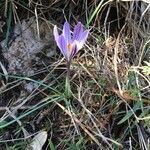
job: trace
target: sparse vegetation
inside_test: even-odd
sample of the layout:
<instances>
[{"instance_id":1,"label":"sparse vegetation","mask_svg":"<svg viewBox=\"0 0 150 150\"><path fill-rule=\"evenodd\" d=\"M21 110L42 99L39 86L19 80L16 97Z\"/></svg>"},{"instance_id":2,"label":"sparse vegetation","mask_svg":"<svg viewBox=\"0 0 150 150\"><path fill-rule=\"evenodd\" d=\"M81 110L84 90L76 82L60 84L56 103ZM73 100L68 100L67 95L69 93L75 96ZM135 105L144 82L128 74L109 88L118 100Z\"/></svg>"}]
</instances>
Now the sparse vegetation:
<instances>
[{"instance_id":1,"label":"sparse vegetation","mask_svg":"<svg viewBox=\"0 0 150 150\"><path fill-rule=\"evenodd\" d=\"M40 132L45 131L46 142L44 140L43 150L102 150L109 149L116 150L121 149L146 150L150 150L150 50L150 4L149 0L138 1L128 0L117 1L113 0L70 0L72 1L64 0L39 0L35 1L31 0L0 0L0 42L1 40L0 56L0 149L5 150L20 150L33 149L33 140L35 143L35 138ZM17 35L13 28L18 24L22 25L23 20L28 20L32 17L35 17L36 25L34 29L34 35L38 41L45 39L45 28L52 30L55 24L61 29L66 19L72 27L80 21L91 31L86 44L73 59L70 68L70 84L72 92L72 97L66 97L64 90L66 75L66 61L61 54L58 48L47 44L40 52L28 53L25 55L33 55L30 65L25 67L28 72L28 66L31 73L23 74L24 70L15 70L16 68L10 68L9 62L5 56L9 53L10 47L14 42L18 41L17 37L21 37L26 29L22 30L22 32ZM18 58L21 54L17 55L18 49L14 49L15 53L11 53L12 58L19 59L21 64L23 64L24 59ZM47 24L46 28L39 27L39 20Z\"/></svg>"}]
</instances>

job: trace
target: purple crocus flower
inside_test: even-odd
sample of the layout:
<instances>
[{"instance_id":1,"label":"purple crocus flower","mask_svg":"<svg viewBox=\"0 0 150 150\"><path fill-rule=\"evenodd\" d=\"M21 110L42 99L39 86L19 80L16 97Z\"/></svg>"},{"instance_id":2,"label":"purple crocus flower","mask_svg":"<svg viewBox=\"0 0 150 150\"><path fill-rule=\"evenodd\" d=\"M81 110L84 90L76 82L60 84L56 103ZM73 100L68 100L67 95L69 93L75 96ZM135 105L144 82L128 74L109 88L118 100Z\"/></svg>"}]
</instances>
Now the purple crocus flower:
<instances>
[{"instance_id":1,"label":"purple crocus flower","mask_svg":"<svg viewBox=\"0 0 150 150\"><path fill-rule=\"evenodd\" d=\"M65 24L64 22L63 31L61 35L58 34L57 26L55 24L54 29L54 34L55 40L57 44L57 45L68 62L71 62L71 60L76 54L83 46L84 45L89 33L89 30L84 30L83 28L83 24L81 22L77 22L79 23L75 26L73 33L71 32L69 23L66 20Z\"/></svg>"}]
</instances>

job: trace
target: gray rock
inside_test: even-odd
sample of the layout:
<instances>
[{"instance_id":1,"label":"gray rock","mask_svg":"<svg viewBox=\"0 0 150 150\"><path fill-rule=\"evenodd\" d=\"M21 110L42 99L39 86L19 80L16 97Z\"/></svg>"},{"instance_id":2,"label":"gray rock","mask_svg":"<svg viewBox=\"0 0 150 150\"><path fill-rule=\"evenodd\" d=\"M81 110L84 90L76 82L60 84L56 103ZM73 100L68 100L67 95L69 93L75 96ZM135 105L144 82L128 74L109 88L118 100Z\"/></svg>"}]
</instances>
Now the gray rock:
<instances>
[{"instance_id":1,"label":"gray rock","mask_svg":"<svg viewBox=\"0 0 150 150\"><path fill-rule=\"evenodd\" d=\"M38 20L38 27L37 24L36 19L33 17L27 20L22 20L21 23L17 23L14 27L13 33L14 35L10 41L11 41L7 49L5 47L5 40L1 42L2 50L4 58L8 61L8 72L12 74L17 74L26 76L32 75L34 74L34 70L32 62L38 60L36 54L41 52L47 48L48 48L47 53L48 51L47 57L50 57L55 54L56 47L54 43L53 33L52 31L53 27L47 22L41 19Z\"/></svg>"}]
</instances>

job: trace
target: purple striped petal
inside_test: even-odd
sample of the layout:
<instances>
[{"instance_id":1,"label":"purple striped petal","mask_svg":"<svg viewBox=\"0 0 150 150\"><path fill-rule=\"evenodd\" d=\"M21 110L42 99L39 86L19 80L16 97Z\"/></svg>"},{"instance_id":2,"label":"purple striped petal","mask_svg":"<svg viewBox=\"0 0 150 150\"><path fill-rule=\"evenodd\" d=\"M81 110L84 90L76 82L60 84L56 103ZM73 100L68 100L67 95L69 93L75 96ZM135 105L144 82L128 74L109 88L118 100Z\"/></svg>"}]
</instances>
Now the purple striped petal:
<instances>
[{"instance_id":1,"label":"purple striped petal","mask_svg":"<svg viewBox=\"0 0 150 150\"><path fill-rule=\"evenodd\" d=\"M68 22L66 21L63 27L63 35L67 43L70 43L71 41L71 35L70 26Z\"/></svg>"},{"instance_id":2,"label":"purple striped petal","mask_svg":"<svg viewBox=\"0 0 150 150\"><path fill-rule=\"evenodd\" d=\"M79 40L80 37L83 32L83 26L81 22L77 22L79 23L75 26L73 34L73 40Z\"/></svg>"},{"instance_id":3,"label":"purple striped petal","mask_svg":"<svg viewBox=\"0 0 150 150\"><path fill-rule=\"evenodd\" d=\"M60 35L58 34L58 30L56 25L55 24L53 32L54 36L56 42L58 47L60 48L58 49L61 49L60 40Z\"/></svg>"},{"instance_id":4,"label":"purple striped petal","mask_svg":"<svg viewBox=\"0 0 150 150\"><path fill-rule=\"evenodd\" d=\"M67 57L67 44L63 35L60 35L58 39L58 41L56 41L58 46L61 51L61 52L67 60L68 55Z\"/></svg>"},{"instance_id":5,"label":"purple striped petal","mask_svg":"<svg viewBox=\"0 0 150 150\"><path fill-rule=\"evenodd\" d=\"M83 46L83 45L80 41L76 41L76 40L72 43L74 43L75 46L76 44L76 50L75 55Z\"/></svg>"},{"instance_id":6,"label":"purple striped petal","mask_svg":"<svg viewBox=\"0 0 150 150\"><path fill-rule=\"evenodd\" d=\"M88 37L89 31L90 30L87 30L83 32L80 36L78 40L74 40L74 44L75 42L77 46L77 52L82 48L86 41Z\"/></svg>"},{"instance_id":7,"label":"purple striped petal","mask_svg":"<svg viewBox=\"0 0 150 150\"><path fill-rule=\"evenodd\" d=\"M55 24L53 32L55 40L57 43L59 36L57 26Z\"/></svg>"},{"instance_id":8,"label":"purple striped petal","mask_svg":"<svg viewBox=\"0 0 150 150\"><path fill-rule=\"evenodd\" d=\"M70 54L69 59L70 60L75 56L78 51L76 43L74 42L72 45L72 50Z\"/></svg>"},{"instance_id":9,"label":"purple striped petal","mask_svg":"<svg viewBox=\"0 0 150 150\"><path fill-rule=\"evenodd\" d=\"M84 44L88 37L89 31L90 30L87 30L82 33L81 34L79 40L81 42Z\"/></svg>"}]
</instances>

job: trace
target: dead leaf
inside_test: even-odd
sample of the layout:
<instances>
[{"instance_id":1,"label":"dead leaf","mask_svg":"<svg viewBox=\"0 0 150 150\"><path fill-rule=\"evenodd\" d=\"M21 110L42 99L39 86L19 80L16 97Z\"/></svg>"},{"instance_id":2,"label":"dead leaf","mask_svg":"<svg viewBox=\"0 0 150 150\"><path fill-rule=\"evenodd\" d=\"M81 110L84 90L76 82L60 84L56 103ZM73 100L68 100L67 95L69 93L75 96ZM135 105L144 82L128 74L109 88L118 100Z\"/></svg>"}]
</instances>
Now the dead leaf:
<instances>
[{"instance_id":1,"label":"dead leaf","mask_svg":"<svg viewBox=\"0 0 150 150\"><path fill-rule=\"evenodd\" d=\"M33 139L33 140L30 145L29 148L25 149L28 150L30 149L35 150L42 150L42 148L45 143L47 139L47 132L45 131L40 131Z\"/></svg>"}]
</instances>

